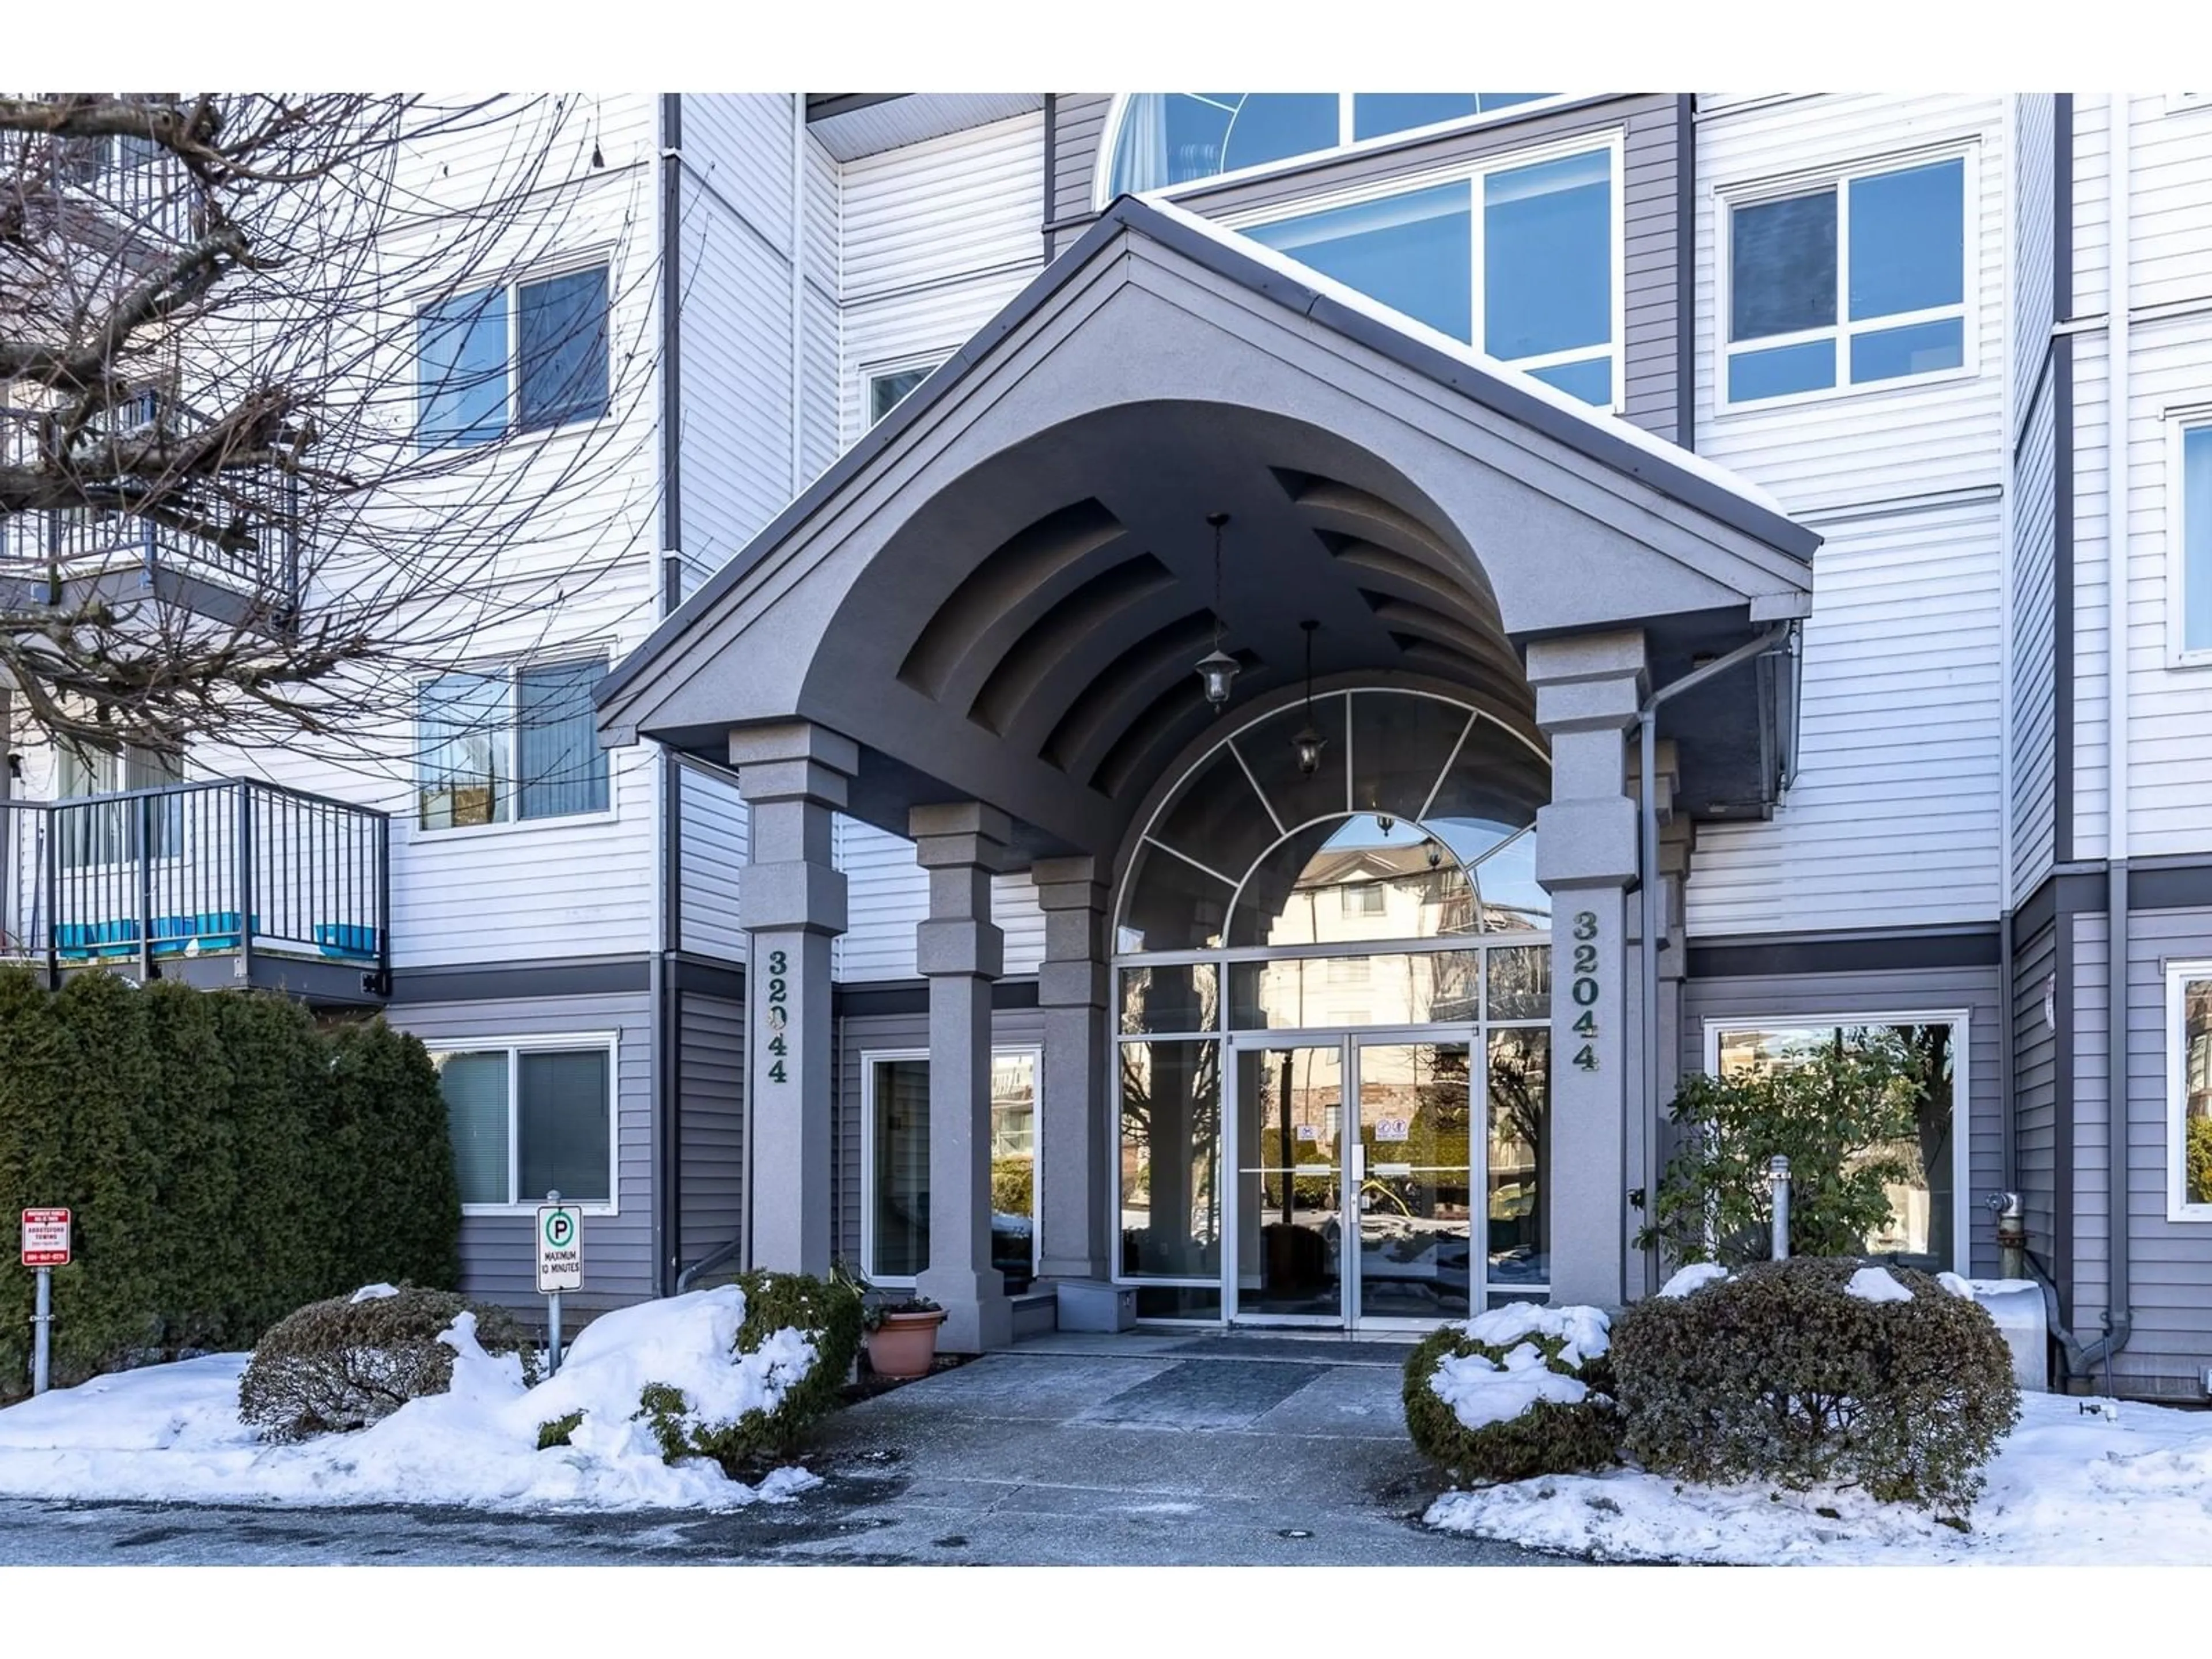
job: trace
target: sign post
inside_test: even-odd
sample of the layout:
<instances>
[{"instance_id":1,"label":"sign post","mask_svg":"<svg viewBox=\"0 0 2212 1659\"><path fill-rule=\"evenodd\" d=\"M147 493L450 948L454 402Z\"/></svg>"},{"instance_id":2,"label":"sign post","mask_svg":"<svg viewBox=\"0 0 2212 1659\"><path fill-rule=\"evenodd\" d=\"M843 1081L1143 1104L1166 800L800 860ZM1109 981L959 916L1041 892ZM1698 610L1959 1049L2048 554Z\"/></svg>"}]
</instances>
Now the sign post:
<instances>
[{"instance_id":1,"label":"sign post","mask_svg":"<svg viewBox=\"0 0 2212 1659\"><path fill-rule=\"evenodd\" d=\"M71 1212L66 1208L26 1208L21 1213L21 1265L36 1270L33 1357L33 1395L42 1395L49 1388L52 1268L69 1264L71 1259Z\"/></svg>"},{"instance_id":2,"label":"sign post","mask_svg":"<svg viewBox=\"0 0 2212 1659\"><path fill-rule=\"evenodd\" d=\"M549 1297L549 1375L558 1370L562 1349L562 1292L582 1287L581 1206L561 1202L558 1190L548 1192L545 1202L536 1211L536 1255L538 1290Z\"/></svg>"}]
</instances>

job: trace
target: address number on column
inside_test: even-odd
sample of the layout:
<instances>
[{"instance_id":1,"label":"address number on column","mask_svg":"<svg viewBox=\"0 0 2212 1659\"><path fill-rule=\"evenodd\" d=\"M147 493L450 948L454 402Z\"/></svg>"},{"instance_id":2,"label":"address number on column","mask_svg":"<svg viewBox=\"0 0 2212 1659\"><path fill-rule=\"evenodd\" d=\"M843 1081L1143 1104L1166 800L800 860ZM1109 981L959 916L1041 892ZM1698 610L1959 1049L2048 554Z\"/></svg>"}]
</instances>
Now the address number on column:
<instances>
[{"instance_id":1,"label":"address number on column","mask_svg":"<svg viewBox=\"0 0 2212 1659\"><path fill-rule=\"evenodd\" d=\"M782 950L770 951L768 961L769 977L766 985L766 1026L770 1034L768 1048L772 1059L767 1075L769 1082L780 1084L787 1083L786 1060L788 1052L787 1037L788 1015L787 954Z\"/></svg>"},{"instance_id":2,"label":"address number on column","mask_svg":"<svg viewBox=\"0 0 2212 1659\"><path fill-rule=\"evenodd\" d=\"M1584 910L1575 913L1572 927L1572 973L1570 984L1571 1000L1578 1011L1570 1030L1581 1041L1571 1062L1584 1071L1594 1072L1600 1068L1594 1042L1599 1032L1598 1006L1601 987L1598 974L1598 920L1595 912Z\"/></svg>"}]
</instances>

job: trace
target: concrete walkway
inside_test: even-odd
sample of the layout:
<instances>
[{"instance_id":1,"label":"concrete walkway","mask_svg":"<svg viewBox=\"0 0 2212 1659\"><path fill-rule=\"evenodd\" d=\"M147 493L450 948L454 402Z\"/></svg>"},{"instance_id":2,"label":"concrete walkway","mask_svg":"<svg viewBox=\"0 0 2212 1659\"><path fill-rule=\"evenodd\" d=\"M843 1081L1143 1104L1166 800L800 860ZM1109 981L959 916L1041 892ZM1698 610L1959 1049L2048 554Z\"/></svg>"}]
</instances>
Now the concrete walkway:
<instances>
[{"instance_id":1,"label":"concrete walkway","mask_svg":"<svg viewBox=\"0 0 2212 1659\"><path fill-rule=\"evenodd\" d=\"M1439 1481L1405 1436L1401 1393L1407 1346L1279 1337L1066 1334L1037 1339L878 1397L839 1415L811 1465L829 1484L807 1501L819 1518L834 1510L844 1535L793 1544L779 1559L1097 1565L1535 1564L1551 1559L1492 1543L1433 1534L1418 1523Z\"/></svg>"},{"instance_id":2,"label":"concrete walkway","mask_svg":"<svg viewBox=\"0 0 2212 1659\"><path fill-rule=\"evenodd\" d=\"M1398 1565L1550 1564L1555 1558L1425 1529L1418 1522L1438 1482L1404 1436L1400 1395L1404 1346L1275 1337L1045 1337L878 1396L834 1417L809 1465L825 1482L795 1502L710 1516L684 1513L507 1516L453 1509L254 1509L0 1499L0 1565L394 1564L429 1565L691 1564Z\"/></svg>"}]
</instances>

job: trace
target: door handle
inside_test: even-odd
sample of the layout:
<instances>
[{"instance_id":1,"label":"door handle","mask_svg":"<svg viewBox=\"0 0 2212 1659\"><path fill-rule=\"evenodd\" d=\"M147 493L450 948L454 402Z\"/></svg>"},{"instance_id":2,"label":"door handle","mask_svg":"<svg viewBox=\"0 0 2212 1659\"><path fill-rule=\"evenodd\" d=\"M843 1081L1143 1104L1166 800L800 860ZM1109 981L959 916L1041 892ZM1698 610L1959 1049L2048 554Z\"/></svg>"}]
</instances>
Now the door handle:
<instances>
[{"instance_id":1,"label":"door handle","mask_svg":"<svg viewBox=\"0 0 2212 1659\"><path fill-rule=\"evenodd\" d=\"M1366 1173L1365 1146L1360 1143L1354 1143L1350 1148L1350 1179L1356 1184L1364 1183Z\"/></svg>"}]
</instances>

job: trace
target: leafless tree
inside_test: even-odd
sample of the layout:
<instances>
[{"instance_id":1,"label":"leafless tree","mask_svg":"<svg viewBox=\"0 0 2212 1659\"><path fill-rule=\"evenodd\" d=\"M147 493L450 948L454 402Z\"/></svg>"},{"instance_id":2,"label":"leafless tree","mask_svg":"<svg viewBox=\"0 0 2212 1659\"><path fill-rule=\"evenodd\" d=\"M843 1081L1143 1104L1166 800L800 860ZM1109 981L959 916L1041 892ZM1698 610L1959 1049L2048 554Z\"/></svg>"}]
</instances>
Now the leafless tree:
<instances>
[{"instance_id":1,"label":"leafless tree","mask_svg":"<svg viewBox=\"0 0 2212 1659\"><path fill-rule=\"evenodd\" d=\"M608 156L589 98L95 94L0 97L0 683L21 738L176 752L192 741L308 748L388 763L405 749L417 687L496 637L503 652L558 641L581 595L652 534L653 469L634 465L653 429L636 412L653 382L647 290L653 261L633 256L652 197L649 149ZM581 244L602 262L567 288L517 282ZM646 599L589 607L598 638Z\"/></svg>"}]
</instances>

